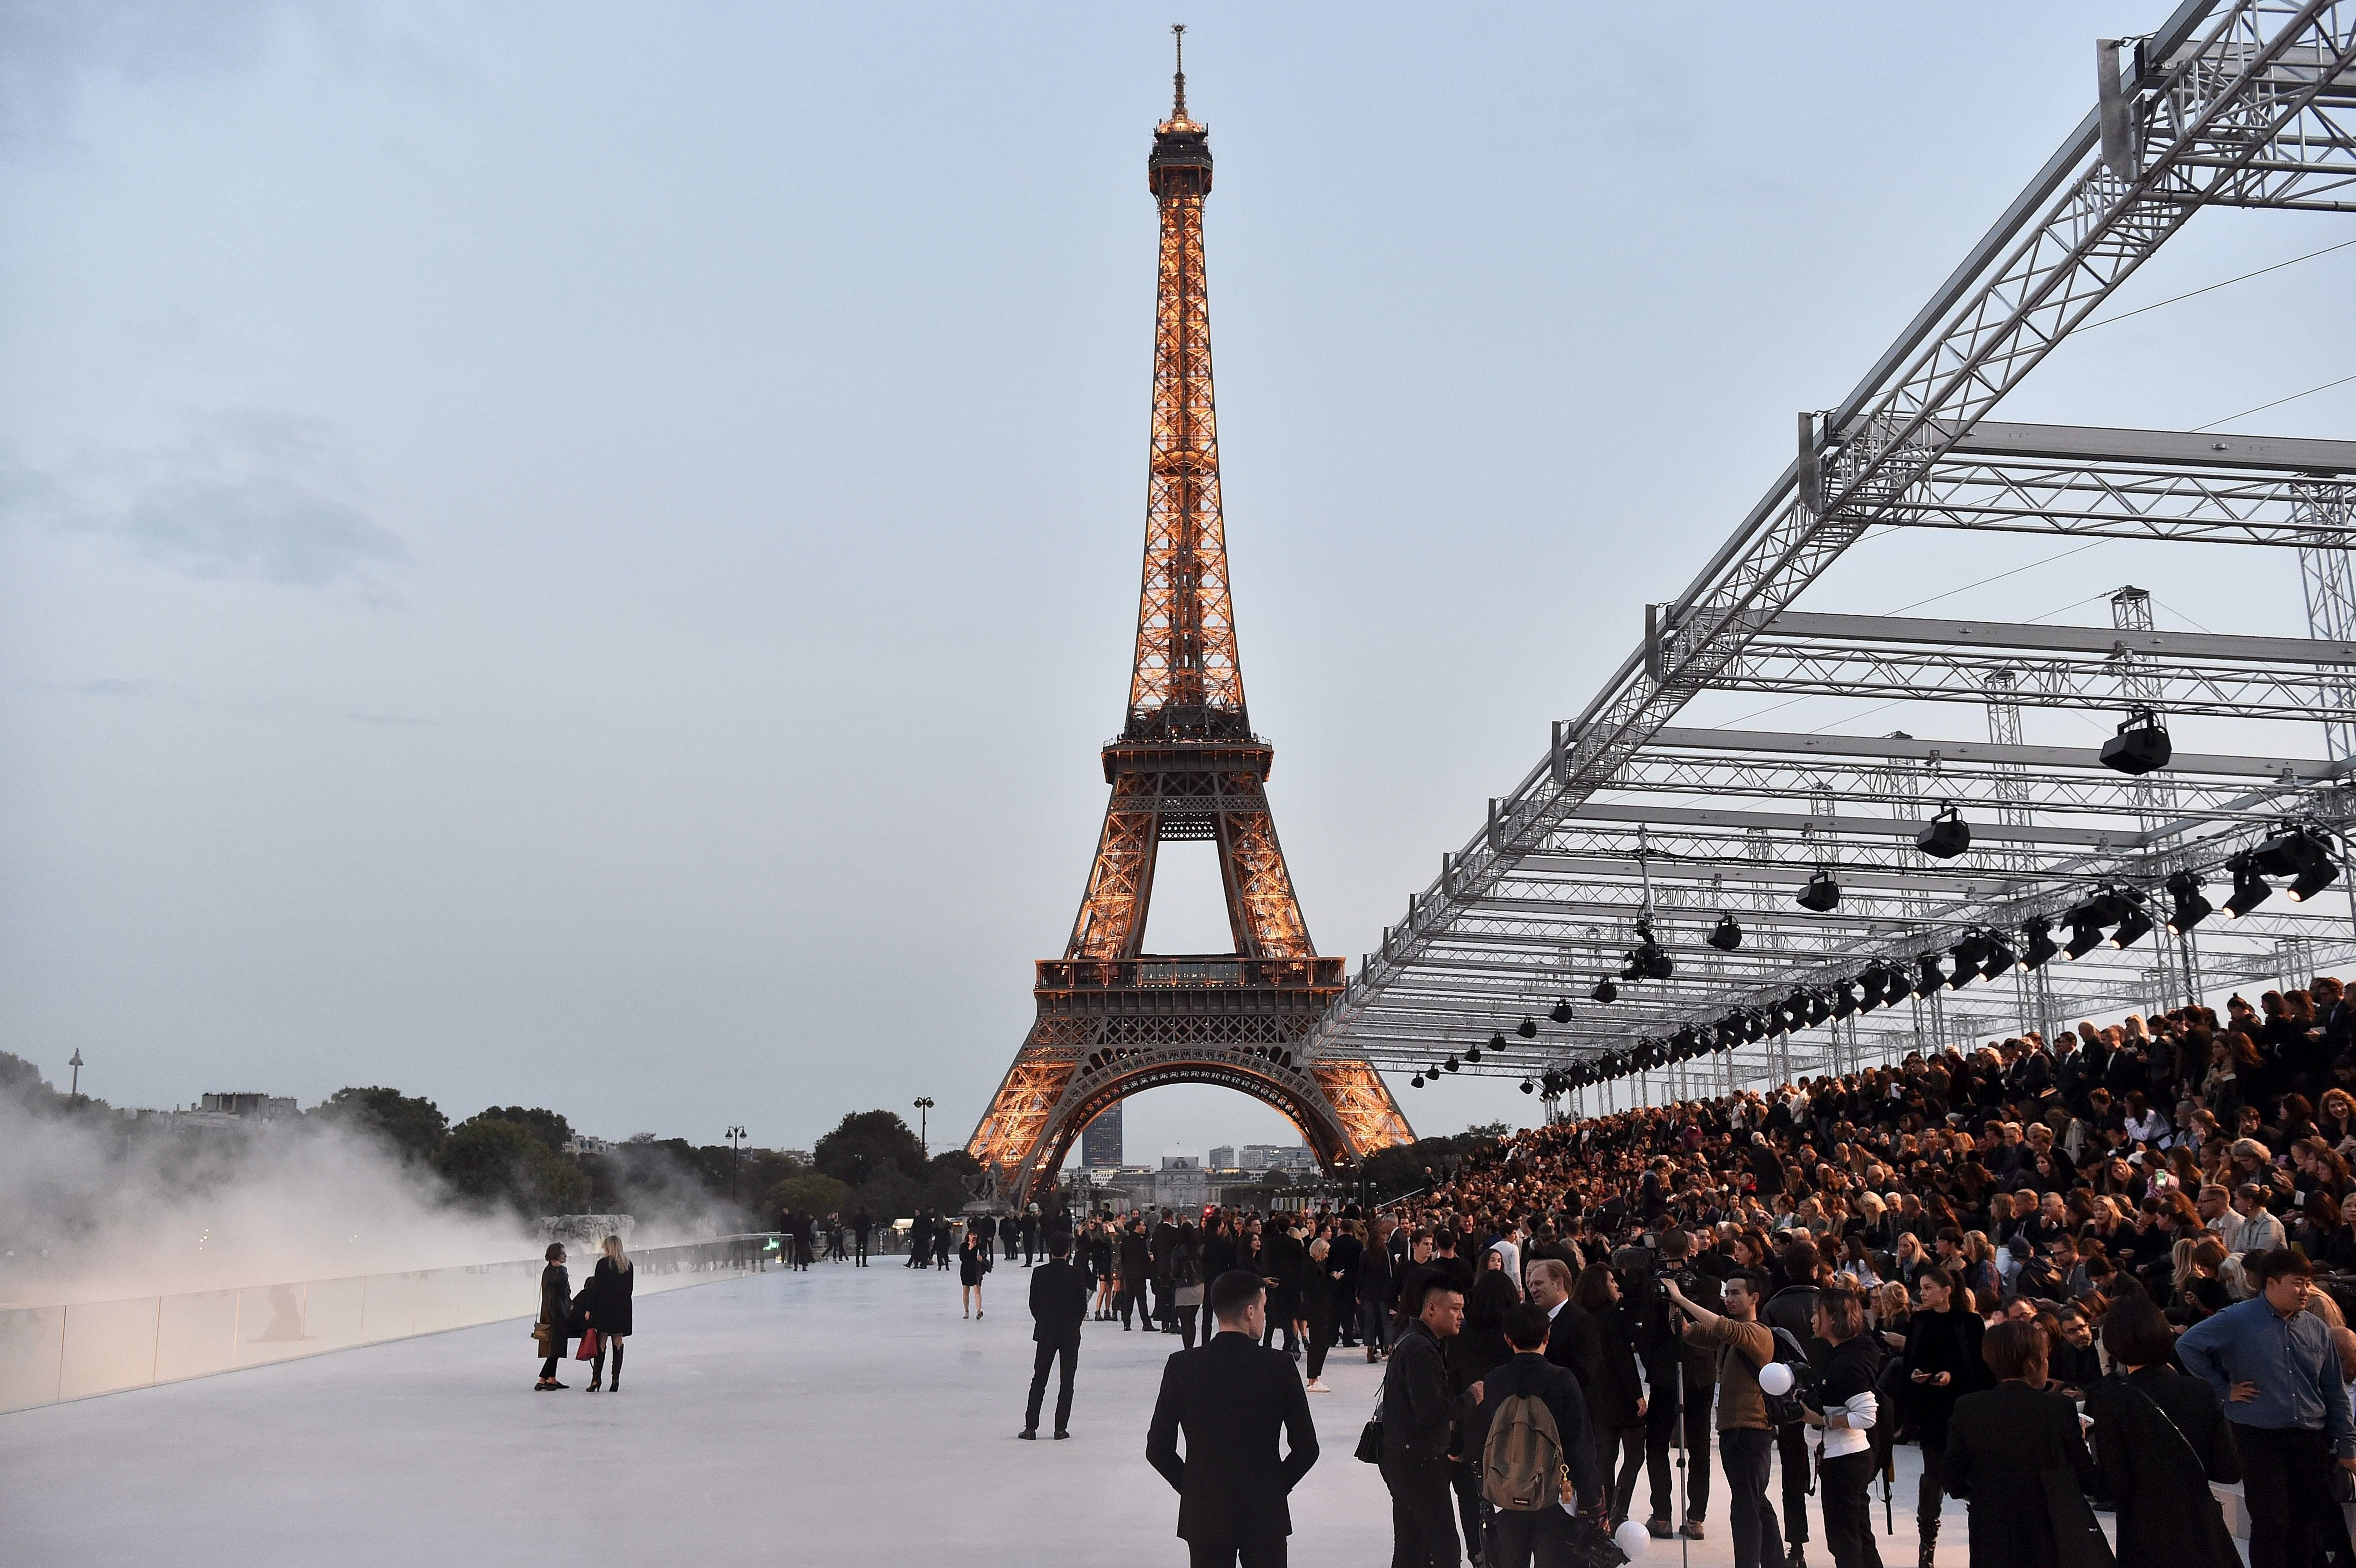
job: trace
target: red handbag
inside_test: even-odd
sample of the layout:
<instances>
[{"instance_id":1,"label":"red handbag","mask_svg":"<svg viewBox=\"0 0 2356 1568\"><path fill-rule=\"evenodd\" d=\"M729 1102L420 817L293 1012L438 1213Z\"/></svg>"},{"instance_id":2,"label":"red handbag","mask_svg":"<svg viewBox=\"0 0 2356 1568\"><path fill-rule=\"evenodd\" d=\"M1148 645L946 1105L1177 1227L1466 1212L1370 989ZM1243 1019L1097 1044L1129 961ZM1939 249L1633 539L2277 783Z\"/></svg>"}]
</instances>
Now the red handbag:
<instances>
[{"instance_id":1,"label":"red handbag","mask_svg":"<svg viewBox=\"0 0 2356 1568\"><path fill-rule=\"evenodd\" d=\"M601 1344L600 1337L594 1326L585 1329L573 1359L577 1360L591 1360L596 1356Z\"/></svg>"}]
</instances>

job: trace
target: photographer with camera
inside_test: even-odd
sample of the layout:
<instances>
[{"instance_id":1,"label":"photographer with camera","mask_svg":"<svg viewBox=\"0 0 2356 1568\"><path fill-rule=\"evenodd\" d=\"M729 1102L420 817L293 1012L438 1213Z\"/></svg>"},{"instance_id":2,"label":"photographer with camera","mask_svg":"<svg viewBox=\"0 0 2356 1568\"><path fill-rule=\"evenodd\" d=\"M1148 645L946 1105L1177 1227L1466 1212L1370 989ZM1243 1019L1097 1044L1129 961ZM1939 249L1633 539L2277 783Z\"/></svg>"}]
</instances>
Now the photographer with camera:
<instances>
[{"instance_id":1,"label":"photographer with camera","mask_svg":"<svg viewBox=\"0 0 2356 1568\"><path fill-rule=\"evenodd\" d=\"M1830 1349L1819 1368L1821 1408L1804 1408L1802 1422L1817 1431L1818 1466L1826 1543L1838 1568L1882 1568L1871 1532L1868 1487L1875 1466L1869 1434L1879 1413L1875 1388L1882 1358L1868 1333L1862 1299L1845 1288L1820 1291L1815 1305L1815 1334Z\"/></svg>"},{"instance_id":2,"label":"photographer with camera","mask_svg":"<svg viewBox=\"0 0 2356 1568\"><path fill-rule=\"evenodd\" d=\"M1724 1313L1715 1313L1688 1298L1677 1279L1664 1282L1666 1297L1690 1319L1683 1342L1690 1349L1716 1353L1717 1402L1719 1448L1730 1492L1729 1513L1735 1568L1776 1568L1782 1561L1775 1510L1768 1497L1775 1433L1758 1379L1760 1369L1775 1358L1772 1332L1756 1320L1764 1288L1756 1273L1737 1270L1723 1282Z\"/></svg>"},{"instance_id":3,"label":"photographer with camera","mask_svg":"<svg viewBox=\"0 0 2356 1568\"><path fill-rule=\"evenodd\" d=\"M1686 1231L1672 1228L1660 1232L1653 1246L1623 1248L1613 1260L1626 1284L1631 1313L1631 1334L1651 1395L1645 1414L1645 1465L1652 1498L1647 1531L1654 1539L1672 1539L1672 1445L1683 1428L1683 1445L1688 1456L1683 1529L1687 1539L1702 1540L1708 1489L1708 1421L1715 1383L1715 1358L1707 1348L1687 1348L1681 1317L1672 1310L1666 1288L1671 1283L1708 1307L1721 1299L1717 1283L1687 1265L1692 1246Z\"/></svg>"}]
</instances>

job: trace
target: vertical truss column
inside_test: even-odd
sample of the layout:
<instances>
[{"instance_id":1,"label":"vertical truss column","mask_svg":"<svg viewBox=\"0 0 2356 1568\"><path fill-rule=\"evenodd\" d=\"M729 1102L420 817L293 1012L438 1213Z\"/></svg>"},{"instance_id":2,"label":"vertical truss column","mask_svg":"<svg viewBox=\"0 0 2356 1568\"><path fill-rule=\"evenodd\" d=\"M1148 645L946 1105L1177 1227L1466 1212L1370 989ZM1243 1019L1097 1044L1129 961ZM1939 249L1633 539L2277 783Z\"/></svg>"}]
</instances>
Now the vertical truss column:
<instances>
[{"instance_id":1,"label":"vertical truss column","mask_svg":"<svg viewBox=\"0 0 2356 1568\"><path fill-rule=\"evenodd\" d=\"M2308 542L2299 545L2298 555L2309 634L2315 639L2342 640L2356 637L2356 578L2344 541L2356 515L2356 484L2315 482L2295 486L2294 517ZM2333 666L2326 668L2328 702L2323 721L2328 757L2338 763L2356 754L2356 668Z\"/></svg>"},{"instance_id":2,"label":"vertical truss column","mask_svg":"<svg viewBox=\"0 0 2356 1568\"><path fill-rule=\"evenodd\" d=\"M2176 798L2175 786L2162 776L2146 775L2131 783L2128 790L2140 831L2147 834L2174 815ZM2132 706L2158 711L2162 682L2142 668L2142 660L2123 650L2116 658L2121 693ZM2111 596L2114 626L2116 629L2147 631L2156 629L2150 592L2129 585ZM2173 948L2164 941L2156 944L2155 990L2161 996L2172 995L2182 989L2186 980Z\"/></svg>"}]
</instances>

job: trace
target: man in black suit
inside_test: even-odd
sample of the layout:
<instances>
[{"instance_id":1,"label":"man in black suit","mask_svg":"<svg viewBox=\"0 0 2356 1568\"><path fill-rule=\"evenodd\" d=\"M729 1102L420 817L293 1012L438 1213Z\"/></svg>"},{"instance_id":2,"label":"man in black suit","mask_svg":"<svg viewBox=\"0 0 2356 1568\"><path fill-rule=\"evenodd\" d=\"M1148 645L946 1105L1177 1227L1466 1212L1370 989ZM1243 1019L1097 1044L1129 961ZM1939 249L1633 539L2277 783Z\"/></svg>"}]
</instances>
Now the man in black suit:
<instances>
[{"instance_id":1,"label":"man in black suit","mask_svg":"<svg viewBox=\"0 0 2356 1568\"><path fill-rule=\"evenodd\" d=\"M1266 1316L1265 1286L1259 1276L1239 1270L1219 1275L1206 1293L1216 1331L1203 1346L1173 1354L1168 1361L1148 1435L1147 1458L1182 1497L1176 1534L1189 1543L1191 1568L1285 1568L1290 1526L1287 1495L1317 1460L1319 1449L1303 1384L1290 1357L1259 1344ZM1276 1445L1280 1427L1289 1439L1290 1452L1280 1460ZM1187 1453L1181 1458L1177 1439L1183 1428Z\"/></svg>"},{"instance_id":2,"label":"man in black suit","mask_svg":"<svg viewBox=\"0 0 2356 1568\"><path fill-rule=\"evenodd\" d=\"M1548 1314L1549 1325L1544 1353L1549 1362L1570 1370L1580 1384L1583 1406L1590 1412L1595 1409L1604 1368L1601 1326L1593 1314L1569 1299L1573 1275L1569 1265L1555 1258L1541 1258L1532 1262L1528 1273L1529 1299ZM1616 1451L1604 1448L1594 1432L1589 1433L1589 1445L1601 1468L1608 1472ZM1567 1444L1573 1434L1563 1434Z\"/></svg>"},{"instance_id":3,"label":"man in black suit","mask_svg":"<svg viewBox=\"0 0 2356 1568\"><path fill-rule=\"evenodd\" d=\"M1030 1308L1034 1320L1035 1357L1022 1439L1034 1441L1050 1365L1060 1358L1060 1376L1054 1432L1055 1439L1067 1439L1077 1351L1087 1305L1088 1288L1083 1274L1068 1261L1073 1240L1068 1233L1059 1230L1048 1239L1049 1262L1033 1272L1030 1290Z\"/></svg>"}]
</instances>

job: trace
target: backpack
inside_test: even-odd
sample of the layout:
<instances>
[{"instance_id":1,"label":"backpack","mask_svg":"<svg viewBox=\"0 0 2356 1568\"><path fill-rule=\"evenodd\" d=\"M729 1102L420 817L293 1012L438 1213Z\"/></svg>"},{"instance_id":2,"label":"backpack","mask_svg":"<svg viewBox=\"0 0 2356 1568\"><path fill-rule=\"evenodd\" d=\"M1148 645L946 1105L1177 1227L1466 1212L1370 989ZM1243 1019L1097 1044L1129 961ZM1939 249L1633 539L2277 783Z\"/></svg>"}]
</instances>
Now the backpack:
<instances>
[{"instance_id":1,"label":"backpack","mask_svg":"<svg viewBox=\"0 0 2356 1568\"><path fill-rule=\"evenodd\" d=\"M1551 1411L1536 1394L1515 1393L1502 1399L1492 1420L1482 1454L1481 1473L1483 1496L1494 1507L1509 1511L1537 1511L1554 1507L1561 1500L1565 1464L1560 1434Z\"/></svg>"}]
</instances>

